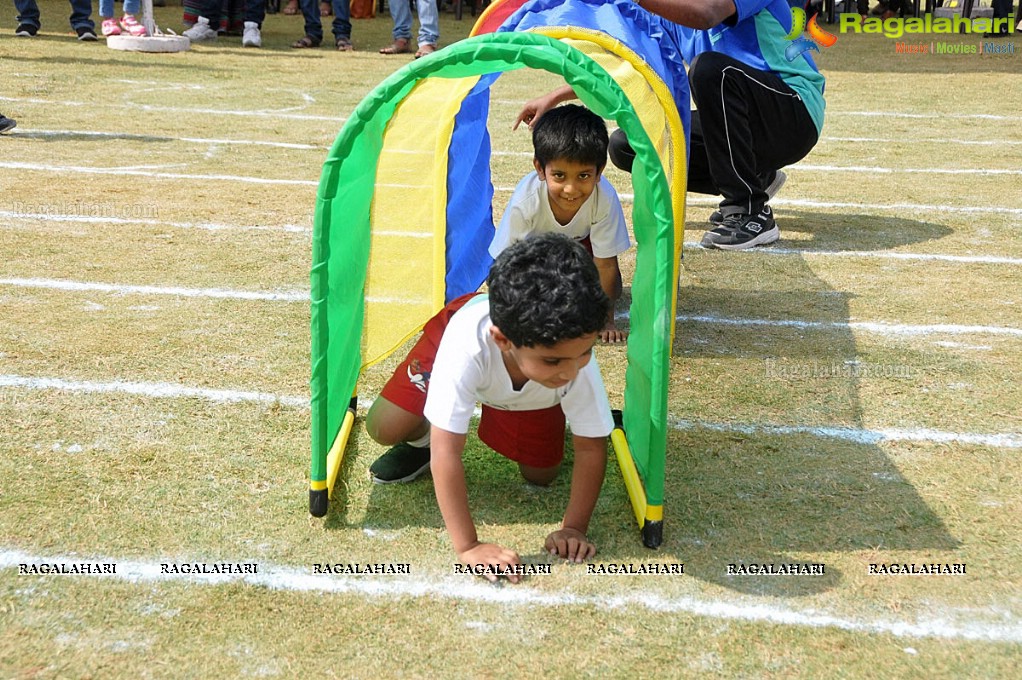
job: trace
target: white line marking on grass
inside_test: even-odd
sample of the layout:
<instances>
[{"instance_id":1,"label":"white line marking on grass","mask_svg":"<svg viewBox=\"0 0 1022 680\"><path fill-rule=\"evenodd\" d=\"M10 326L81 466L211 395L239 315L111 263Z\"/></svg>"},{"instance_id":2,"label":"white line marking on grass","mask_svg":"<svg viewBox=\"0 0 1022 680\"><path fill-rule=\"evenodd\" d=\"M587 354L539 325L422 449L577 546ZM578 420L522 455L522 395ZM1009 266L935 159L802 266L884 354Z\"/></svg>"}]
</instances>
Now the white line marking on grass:
<instances>
[{"instance_id":1,"label":"white line marking on grass","mask_svg":"<svg viewBox=\"0 0 1022 680\"><path fill-rule=\"evenodd\" d=\"M1022 208L987 206L954 206L907 203L883 204L809 200L805 199L776 199L771 200L771 205L777 207L839 209L852 209L868 214L875 211L885 212L890 211L910 213L920 213L924 212L980 214L990 213L1022 216ZM689 194L685 200L688 205L710 206L717 207L721 199L702 195ZM634 193L619 193L619 198L625 203L634 203ZM515 187L495 187L495 191L511 193Z\"/></svg>"},{"instance_id":2,"label":"white line marking on grass","mask_svg":"<svg viewBox=\"0 0 1022 680\"><path fill-rule=\"evenodd\" d=\"M973 345L951 341L935 341L934 344L938 346L950 348L983 351L989 351L993 349L991 345Z\"/></svg>"},{"instance_id":3,"label":"white line marking on grass","mask_svg":"<svg viewBox=\"0 0 1022 680\"><path fill-rule=\"evenodd\" d=\"M766 319L730 318L712 315L678 315L675 320L682 322L740 326L770 326L830 330L860 330L882 335L901 336L940 334L980 334L1022 337L1022 329L1010 327L948 324L905 324L882 322L848 321L844 322L799 320L795 319ZM292 302L309 302L311 293L302 290L275 292L233 290L227 289L170 287L127 285L47 279L0 278L0 285L73 291L94 291L121 294L161 295ZM415 299L389 298L370 298L373 302L396 302L404 304L416 304ZM628 319L626 312L617 316Z\"/></svg>"},{"instance_id":4,"label":"white line marking on grass","mask_svg":"<svg viewBox=\"0 0 1022 680\"><path fill-rule=\"evenodd\" d=\"M209 288L197 288L127 285L47 279L0 278L0 285L71 291L94 291L121 294L165 295L189 297L294 302L309 302L310 296L308 291L263 292Z\"/></svg>"},{"instance_id":5,"label":"white line marking on grass","mask_svg":"<svg viewBox=\"0 0 1022 680\"><path fill-rule=\"evenodd\" d=\"M293 110L298 107L281 110L235 110L162 106L139 104L128 102L107 103L102 101L86 102L9 97L0 96L0 101L33 104L40 104L49 106L60 105L75 107L91 107L102 106L120 109L128 108L152 112L164 112L249 117L337 122L342 123L346 121L347 117L325 116L288 113L284 111Z\"/></svg>"},{"instance_id":6,"label":"white line marking on grass","mask_svg":"<svg viewBox=\"0 0 1022 680\"><path fill-rule=\"evenodd\" d=\"M678 431L707 430L722 432L733 432L754 435L758 434L773 435L798 435L807 434L823 438L838 439L866 445L875 445L883 442L904 441L914 441L930 443L954 443L1014 449L1022 447L1022 433L999 433L989 434L949 432L923 428L884 428L872 430L847 427L793 426L759 424L752 425L728 423L714 423L669 417L669 425Z\"/></svg>"},{"instance_id":7,"label":"white line marking on grass","mask_svg":"<svg viewBox=\"0 0 1022 680\"><path fill-rule=\"evenodd\" d=\"M565 591L550 593L523 585L496 587L469 577L457 579L435 573L428 578L378 577L368 576L350 577L311 573L305 569L259 562L259 574L164 574L159 562L105 558L101 560L86 560L63 556L34 555L17 549L1 549L0 569L15 569L21 564L116 564L117 574L98 574L91 577L132 583L177 582L210 586L238 583L284 591L395 598L434 598L494 605L554 608L590 607L611 612L632 606L663 614L676 614L757 623L765 623L814 629L829 628L864 634L890 634L900 637L949 639L1009 643L1022 642L1022 624L1004 621L1004 613L991 611L987 617L979 618L974 608L968 617L950 618L947 606L920 612L916 620L854 618L808 609L764 603L752 598L715 594L711 600L688 596L666 596L658 592L617 595L586 595Z\"/></svg>"},{"instance_id":8,"label":"white line marking on grass","mask_svg":"<svg viewBox=\"0 0 1022 680\"><path fill-rule=\"evenodd\" d=\"M66 223L119 224L138 224L147 226L214 231L262 231L312 234L312 227L296 225L264 226L260 225L237 225L213 223L192 223L110 217L97 217L82 215L39 213L0 210L0 217L15 220ZM1022 265L1022 258L1012 258L999 256L967 255L950 255L930 253L916 253L877 251L829 251L771 246L767 248L757 248L741 252L742 256L759 255L802 255L932 261L944 261L957 263ZM402 237L428 239L433 237L433 232L411 232L382 230L377 228L372 231L373 237ZM710 252L697 241L686 241L684 245L690 250ZM8 225L0 223L0 229Z\"/></svg>"},{"instance_id":9,"label":"white line marking on grass","mask_svg":"<svg viewBox=\"0 0 1022 680\"><path fill-rule=\"evenodd\" d=\"M847 321L841 322L811 321L788 319L731 318L712 315L677 315L676 320L680 322L689 322L737 326L766 326L829 330L860 330L882 335L903 336L911 336L937 334L974 334L1005 335L1022 338L1022 329L1012 327L946 324L905 324L881 322Z\"/></svg>"},{"instance_id":10,"label":"white line marking on grass","mask_svg":"<svg viewBox=\"0 0 1022 680\"><path fill-rule=\"evenodd\" d=\"M1001 213L1022 216L1022 208L1015 208L991 206L955 206L908 203L882 204L869 204L845 202L831 202L801 199L776 199L771 201L772 205L783 207L844 208L851 208L868 212L872 210L905 212L912 213L930 212L945 213ZM704 204L715 206L719 204L719 199L715 200L707 198ZM913 219L919 216L913 214Z\"/></svg>"},{"instance_id":11,"label":"white line marking on grass","mask_svg":"<svg viewBox=\"0 0 1022 680\"><path fill-rule=\"evenodd\" d=\"M1022 175L1022 170L1014 169L960 168L900 168L860 166L840 166L797 163L789 167L796 169L817 172L841 172L879 174L890 174L903 173L923 175L928 174L971 175Z\"/></svg>"},{"instance_id":12,"label":"white line marking on grass","mask_svg":"<svg viewBox=\"0 0 1022 680\"><path fill-rule=\"evenodd\" d=\"M200 223L170 222L155 220L82 215L27 212L0 210L0 217L16 220L67 223L128 224L139 224L148 226L206 230L211 231L266 231L303 233L307 234L312 232L311 227L296 225L264 226L256 225L235 225L212 223ZM15 201L16 207L20 203ZM0 228L7 225L0 224Z\"/></svg>"},{"instance_id":13,"label":"white line marking on grass","mask_svg":"<svg viewBox=\"0 0 1022 680\"><path fill-rule=\"evenodd\" d=\"M820 141L833 142L893 144L921 144L925 143L940 144L978 145L987 146L1022 145L1022 141L1000 140L967 140L952 138L926 138L914 139L892 138L850 137L843 137L823 136Z\"/></svg>"},{"instance_id":14,"label":"white line marking on grass","mask_svg":"<svg viewBox=\"0 0 1022 680\"><path fill-rule=\"evenodd\" d=\"M0 217L15 220L66 223L119 224L139 224L147 226L216 231L279 231L293 233L311 234L312 227L296 225L264 226L260 225L237 225L213 223L192 223L79 215L25 212L0 210ZM778 247L773 246L766 248L757 248L741 252L742 256L770 254L779 255L802 255L932 261L942 261L973 264L997 264L1022 265L1022 258L977 255L973 256L879 251L832 251ZM434 237L432 232L411 232L382 230L377 228L372 231L374 237L401 237L426 239ZM697 241L685 241L685 247L691 250L710 252ZM0 224L0 229L8 225Z\"/></svg>"},{"instance_id":15,"label":"white line marking on grass","mask_svg":"<svg viewBox=\"0 0 1022 680\"><path fill-rule=\"evenodd\" d=\"M60 391L76 393L116 393L158 398L197 398L218 403L231 403L254 402L262 404L280 404L297 408L308 408L310 399L306 397L286 396L260 392L189 387L170 383L117 381L107 382L67 380L54 378L42 378L0 374L0 387Z\"/></svg>"},{"instance_id":16,"label":"white line marking on grass","mask_svg":"<svg viewBox=\"0 0 1022 680\"><path fill-rule=\"evenodd\" d=\"M998 448L1022 448L1022 433L967 433L943 431L926 428L903 429L893 428L867 430L862 428L821 426L791 426L764 424L739 424L689 420L668 415L669 426L680 431L702 429L725 432L739 432L747 434L789 435L809 435L826 438L833 438L871 445L886 441L917 441L931 443L959 443L988 446ZM254 402L263 403L277 403L298 408L308 408L311 400L307 397L289 396L250 391L198 388L159 382L128 382L122 381L104 382L32 377L0 373L0 387L87 393L120 393L163 398L201 398L220 403ZM364 412L371 406L373 398L365 396L358 399L358 408ZM475 409L476 418L481 412Z\"/></svg>"},{"instance_id":17,"label":"white line marking on grass","mask_svg":"<svg viewBox=\"0 0 1022 680\"><path fill-rule=\"evenodd\" d=\"M227 175L209 175L178 173L155 172L115 168L105 168L78 166L55 166L15 162L0 162L0 168L67 174L72 174L76 173L85 174L136 176L165 179L172 179L234 181L256 184L318 186L319 182L311 180L285 179L276 179L256 177Z\"/></svg>"},{"instance_id":18,"label":"white line marking on grass","mask_svg":"<svg viewBox=\"0 0 1022 680\"><path fill-rule=\"evenodd\" d=\"M112 138L123 140L135 140L145 142L185 142L193 144L242 145L249 145L301 150L311 150L315 149L328 150L329 146L321 146L309 144L250 140L203 138L162 136L154 135L117 132L62 130L42 130L28 129L19 131L19 136L44 138L55 137L94 137L103 139Z\"/></svg>"},{"instance_id":19,"label":"white line marking on grass","mask_svg":"<svg viewBox=\"0 0 1022 680\"><path fill-rule=\"evenodd\" d=\"M944 114L940 113L930 114L872 111L850 111L828 110L826 115L841 115L870 117L893 118L934 119L974 119L983 120L1016 121L1022 120L1022 116L1015 116L992 114Z\"/></svg>"},{"instance_id":20,"label":"white line marking on grass","mask_svg":"<svg viewBox=\"0 0 1022 680\"><path fill-rule=\"evenodd\" d=\"M875 258L912 261L942 261L966 264L1003 264L1017 266L1022 266L1022 258L1014 258L998 256L983 256L951 255L928 253L914 253L879 251L833 251L778 247L772 246L765 248L758 248L742 251L745 256L754 254L765 255L773 254L778 255L822 256L831 257ZM699 241L685 241L685 248L699 252L715 252L710 249L703 248Z\"/></svg>"}]
</instances>

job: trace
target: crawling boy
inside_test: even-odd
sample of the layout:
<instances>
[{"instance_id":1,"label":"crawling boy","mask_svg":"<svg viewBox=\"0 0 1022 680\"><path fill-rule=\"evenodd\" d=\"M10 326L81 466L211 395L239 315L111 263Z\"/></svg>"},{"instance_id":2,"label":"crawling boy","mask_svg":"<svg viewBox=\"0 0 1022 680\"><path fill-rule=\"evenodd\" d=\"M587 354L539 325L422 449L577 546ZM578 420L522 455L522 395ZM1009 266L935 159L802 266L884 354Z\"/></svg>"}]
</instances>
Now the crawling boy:
<instances>
[{"instance_id":1,"label":"crawling boy","mask_svg":"<svg viewBox=\"0 0 1022 680\"><path fill-rule=\"evenodd\" d=\"M488 565L502 570L521 563L516 551L480 540L471 516L462 457L470 420L478 401L483 406L477 435L485 444L517 463L524 479L541 486L553 482L563 457L565 422L571 425L574 456L570 496L561 527L546 538L545 550L578 563L595 555L597 546L587 537L588 525L605 475L607 438L613 427L611 410L592 348L606 321L609 303L592 259L582 246L564 235L543 234L514 244L498 256L488 276L488 294L470 294L454 300L424 325L423 334L369 409L366 430L376 442L393 446L369 468L377 483L409 482L431 469L439 507L459 561L467 565Z\"/></svg>"},{"instance_id":2,"label":"crawling boy","mask_svg":"<svg viewBox=\"0 0 1022 680\"><path fill-rule=\"evenodd\" d=\"M621 342L628 334L616 328L612 310L622 291L622 280L617 257L631 246L620 201L612 185L602 176L607 160L608 136L605 121L585 107L569 104L548 110L533 126L534 169L518 183L488 250L493 258L511 244L539 233L560 233L582 242L592 256L599 272L601 286L611 301L611 307L599 337L605 342Z\"/></svg>"}]
</instances>

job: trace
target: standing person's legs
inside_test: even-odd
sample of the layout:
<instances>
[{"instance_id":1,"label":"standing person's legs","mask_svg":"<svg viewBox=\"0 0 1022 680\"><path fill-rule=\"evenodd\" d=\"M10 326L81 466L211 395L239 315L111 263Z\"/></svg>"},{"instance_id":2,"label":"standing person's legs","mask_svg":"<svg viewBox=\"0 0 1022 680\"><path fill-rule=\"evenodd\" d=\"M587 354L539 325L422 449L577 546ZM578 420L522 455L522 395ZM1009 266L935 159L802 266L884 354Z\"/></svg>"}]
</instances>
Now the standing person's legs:
<instances>
[{"instance_id":1,"label":"standing person's legs","mask_svg":"<svg viewBox=\"0 0 1022 680\"><path fill-rule=\"evenodd\" d=\"M207 19L210 27L216 31L219 25L222 12L220 0L199 0L191 4L196 16Z\"/></svg>"},{"instance_id":2,"label":"standing person's legs","mask_svg":"<svg viewBox=\"0 0 1022 680\"><path fill-rule=\"evenodd\" d=\"M98 10L101 20L101 34L108 37L116 36L121 34L121 27L118 21L114 18L114 0L99 0L98 6ZM127 14L127 8L125 10Z\"/></svg>"},{"instance_id":3,"label":"standing person's legs","mask_svg":"<svg viewBox=\"0 0 1022 680\"><path fill-rule=\"evenodd\" d=\"M690 149L689 190L703 193L719 193L725 198L720 204L721 214L753 214L767 202L766 186L777 169L802 159L814 146L818 138L818 132L800 97L777 76L751 67L726 55L707 51L693 60L689 72L691 91L697 110L693 117Z\"/></svg>"},{"instance_id":4,"label":"standing person's legs","mask_svg":"<svg viewBox=\"0 0 1022 680\"><path fill-rule=\"evenodd\" d=\"M123 5L123 15L119 23L119 27L130 35L136 37L142 37L148 35L147 29L136 18L140 10L140 0L124 0ZM107 21L104 21L103 32L106 33Z\"/></svg>"},{"instance_id":5,"label":"standing person's legs","mask_svg":"<svg viewBox=\"0 0 1022 680\"><path fill-rule=\"evenodd\" d=\"M1013 0L992 0L993 19L1007 19L1011 16ZM984 34L984 37L1003 37L1008 35L1008 29L1007 22L1004 22L999 25L994 26L990 32Z\"/></svg>"},{"instance_id":6,"label":"standing person's legs","mask_svg":"<svg viewBox=\"0 0 1022 680\"><path fill-rule=\"evenodd\" d=\"M307 44L301 40L291 45L294 47L316 47L322 42L323 36L323 31L319 8L319 0L300 0L300 6L304 21L304 26L305 36L309 38Z\"/></svg>"},{"instance_id":7,"label":"standing person's legs","mask_svg":"<svg viewBox=\"0 0 1022 680\"><path fill-rule=\"evenodd\" d=\"M91 18L92 8L91 0L70 0L71 9L70 24L73 29L85 28L90 30L94 30L94 23Z\"/></svg>"},{"instance_id":8,"label":"standing person's legs","mask_svg":"<svg viewBox=\"0 0 1022 680\"><path fill-rule=\"evenodd\" d=\"M379 50L380 54L401 54L410 52L409 45L411 37L411 19L410 0L392 0L388 3L393 22L392 37L392 44Z\"/></svg>"},{"instance_id":9,"label":"standing person's legs","mask_svg":"<svg viewBox=\"0 0 1022 680\"><path fill-rule=\"evenodd\" d=\"M37 31L41 27L40 16L40 12L36 0L15 0L15 6L18 13L17 20L19 28L25 26L33 27ZM33 36L34 32L25 31Z\"/></svg>"},{"instance_id":10,"label":"standing person's legs","mask_svg":"<svg viewBox=\"0 0 1022 680\"><path fill-rule=\"evenodd\" d=\"M332 24L332 28L336 46L340 50L347 51L352 49L351 42L352 27L350 21L350 0L333 0L332 4L335 16Z\"/></svg>"},{"instance_id":11,"label":"standing person's legs","mask_svg":"<svg viewBox=\"0 0 1022 680\"><path fill-rule=\"evenodd\" d=\"M253 22L257 24L261 27L266 15L266 0L245 0L244 7L244 22Z\"/></svg>"},{"instance_id":12,"label":"standing person's legs","mask_svg":"<svg viewBox=\"0 0 1022 680\"><path fill-rule=\"evenodd\" d=\"M437 3L433 0L416 0L418 15L420 26L417 38L418 45L421 53L423 45L431 45L435 47L439 40L439 15Z\"/></svg>"}]
</instances>

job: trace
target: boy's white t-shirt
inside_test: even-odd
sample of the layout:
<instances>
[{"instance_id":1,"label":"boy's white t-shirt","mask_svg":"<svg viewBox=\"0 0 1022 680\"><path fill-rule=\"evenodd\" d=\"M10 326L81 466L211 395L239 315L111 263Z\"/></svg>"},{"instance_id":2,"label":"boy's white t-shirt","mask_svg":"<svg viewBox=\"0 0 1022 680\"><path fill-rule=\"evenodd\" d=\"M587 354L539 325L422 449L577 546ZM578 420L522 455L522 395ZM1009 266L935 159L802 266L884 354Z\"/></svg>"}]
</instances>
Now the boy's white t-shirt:
<instances>
[{"instance_id":1,"label":"boy's white t-shirt","mask_svg":"<svg viewBox=\"0 0 1022 680\"><path fill-rule=\"evenodd\" d=\"M511 244L536 234L552 232L564 234L576 240L590 236L594 257L603 258L614 257L627 250L630 246L626 223L617 193L607 179L601 176L596 188L580 208L568 225L559 225L550 206L546 183L539 179L537 172L532 171L519 182L509 202L489 248L490 255L495 258Z\"/></svg>"},{"instance_id":2,"label":"boy's white t-shirt","mask_svg":"<svg viewBox=\"0 0 1022 680\"><path fill-rule=\"evenodd\" d=\"M468 303L451 317L440 342L429 381L424 414L431 424L453 433L467 434L477 401L495 409L516 411L541 409L560 404L573 434L586 437L603 437L609 435L613 427L611 410L595 355L578 373L575 380L560 388L552 389L530 380L519 391L514 390L500 350L490 334L489 300L484 296L479 296Z\"/></svg>"}]
</instances>

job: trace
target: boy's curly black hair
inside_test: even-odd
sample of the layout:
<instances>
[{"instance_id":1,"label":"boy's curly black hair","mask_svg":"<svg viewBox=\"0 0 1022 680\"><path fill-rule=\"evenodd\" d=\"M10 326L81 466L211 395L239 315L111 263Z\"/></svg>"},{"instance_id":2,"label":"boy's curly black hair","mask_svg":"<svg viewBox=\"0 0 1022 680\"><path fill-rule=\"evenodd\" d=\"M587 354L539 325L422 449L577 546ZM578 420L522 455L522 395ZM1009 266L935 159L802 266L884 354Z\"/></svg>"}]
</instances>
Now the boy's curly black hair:
<instances>
[{"instance_id":1,"label":"boy's curly black hair","mask_svg":"<svg viewBox=\"0 0 1022 680\"><path fill-rule=\"evenodd\" d=\"M544 169L551 161L565 159L573 162L594 165L601 171L607 164L608 135L605 121L585 107L573 104L568 104L553 108L543 114L533 126L532 134L535 158Z\"/></svg>"},{"instance_id":2,"label":"boy's curly black hair","mask_svg":"<svg viewBox=\"0 0 1022 680\"><path fill-rule=\"evenodd\" d=\"M487 280L489 295L491 321L513 344L520 347L549 346L597 332L604 327L611 302L601 287L598 272L591 256L582 245L562 234L546 233L519 241L502 252L492 266Z\"/></svg>"}]
</instances>

